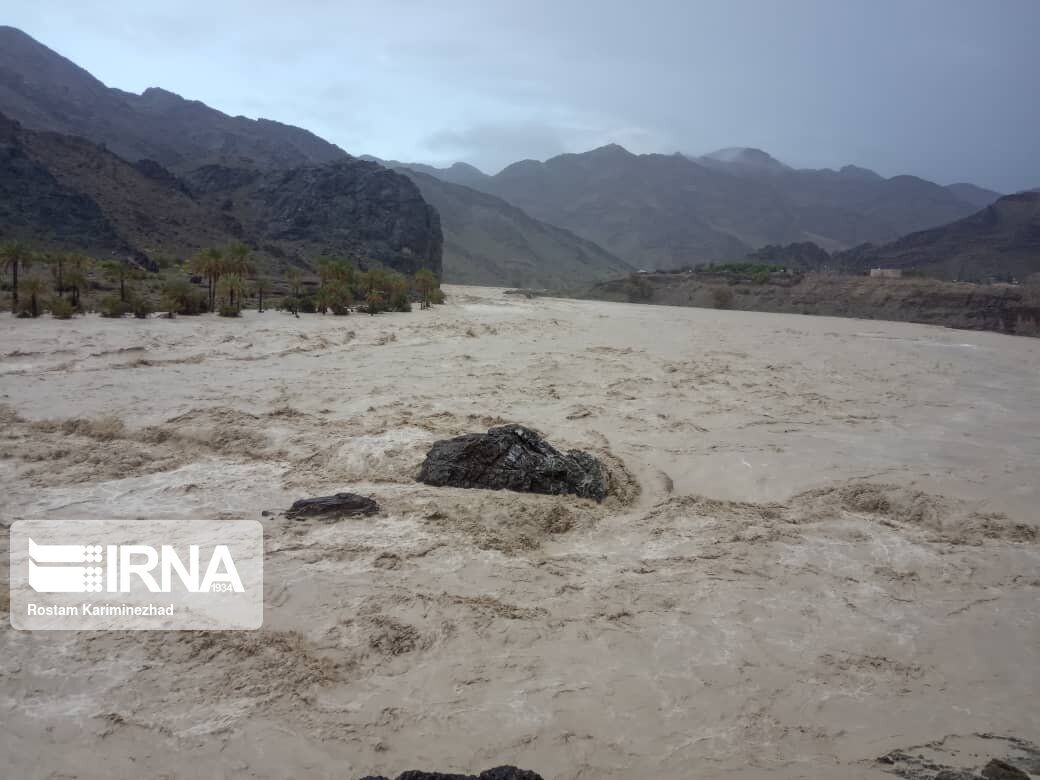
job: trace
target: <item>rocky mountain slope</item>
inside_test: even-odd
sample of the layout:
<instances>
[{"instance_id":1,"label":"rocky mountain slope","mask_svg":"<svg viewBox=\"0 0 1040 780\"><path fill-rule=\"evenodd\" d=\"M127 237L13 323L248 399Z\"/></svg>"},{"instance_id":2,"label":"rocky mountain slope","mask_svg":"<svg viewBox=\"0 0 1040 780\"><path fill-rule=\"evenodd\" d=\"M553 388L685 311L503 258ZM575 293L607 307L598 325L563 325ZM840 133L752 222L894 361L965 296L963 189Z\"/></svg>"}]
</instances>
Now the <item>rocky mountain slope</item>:
<instances>
[{"instance_id":1,"label":"rocky mountain slope","mask_svg":"<svg viewBox=\"0 0 1040 780\"><path fill-rule=\"evenodd\" d=\"M332 163L261 171L212 165L193 170L184 177L189 189L204 205L234 219L258 246L274 256L294 255L311 259L324 255L355 257L368 262L375 261L408 274L425 267L441 274L443 237L439 215L409 178L372 162L349 158Z\"/></svg>"},{"instance_id":2,"label":"rocky mountain slope","mask_svg":"<svg viewBox=\"0 0 1040 780\"><path fill-rule=\"evenodd\" d=\"M26 127L89 138L128 160L152 159L175 171L184 171L206 163L287 167L346 159L348 155L336 146L303 129L268 120L228 116L197 101L190 101L164 89L152 88L139 95L108 87L83 69L16 28L0 27L0 110Z\"/></svg>"},{"instance_id":3,"label":"rocky mountain slope","mask_svg":"<svg viewBox=\"0 0 1040 780\"><path fill-rule=\"evenodd\" d=\"M160 167L141 169L88 140L56 133L25 130L16 122L0 114L0 238L18 238L44 244L83 249L102 255L130 256L144 262L164 254L194 250L208 244L223 243L242 233L241 228L197 202L174 177Z\"/></svg>"},{"instance_id":4,"label":"rocky mountain slope","mask_svg":"<svg viewBox=\"0 0 1040 780\"><path fill-rule=\"evenodd\" d=\"M436 208L441 216L444 233L444 280L453 283L560 289L579 287L634 270L631 266L594 243L556 226L534 219L522 210L492 195L421 172L423 165L397 168L415 182L426 201Z\"/></svg>"},{"instance_id":5,"label":"rocky mountain slope","mask_svg":"<svg viewBox=\"0 0 1040 780\"><path fill-rule=\"evenodd\" d=\"M128 162L107 149L82 138L51 132L29 130L0 114L0 239L23 238L46 244L135 259L147 265L164 256L182 258L205 246L243 239L261 256L303 265L322 253L356 257L410 273L424 266L440 272L442 238L438 216L408 178L371 163L347 157L339 162L285 169L234 169L216 165L205 166L180 179L154 161Z\"/></svg>"},{"instance_id":6,"label":"rocky mountain slope","mask_svg":"<svg viewBox=\"0 0 1040 780\"><path fill-rule=\"evenodd\" d=\"M982 279L1010 274L1021 279L1040 271L1040 192L1025 192L1006 196L969 217L935 228L913 233L881 246L862 246L836 256L835 260L851 268L860 269L880 266L918 270L952 279Z\"/></svg>"}]
</instances>

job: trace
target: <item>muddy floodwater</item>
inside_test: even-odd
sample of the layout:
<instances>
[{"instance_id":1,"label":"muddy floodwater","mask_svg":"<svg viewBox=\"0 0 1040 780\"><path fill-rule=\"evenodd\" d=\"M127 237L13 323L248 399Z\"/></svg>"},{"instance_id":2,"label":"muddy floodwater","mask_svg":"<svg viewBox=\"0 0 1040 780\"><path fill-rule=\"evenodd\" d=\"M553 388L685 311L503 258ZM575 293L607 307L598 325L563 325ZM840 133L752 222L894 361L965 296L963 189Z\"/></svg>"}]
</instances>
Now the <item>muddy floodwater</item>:
<instances>
[{"instance_id":1,"label":"muddy floodwater","mask_svg":"<svg viewBox=\"0 0 1040 780\"><path fill-rule=\"evenodd\" d=\"M958 767L1016 754L1040 735L1040 340L900 323L518 297L490 288L448 287L449 304L408 314L329 316L247 312L243 318L17 320L0 314L0 487L5 525L17 519L170 518L262 520L265 538L265 623L259 632L26 632L0 628L0 753L11 778L352 778L416 768L472 772L508 762L554 778L895 777L876 759L898 749ZM432 442L508 422L535 428L559 449L587 449L610 467L614 493L606 501L431 487L414 480ZM330 522L285 519L280 513L296 499L343 490L376 498L381 513Z\"/></svg>"}]
</instances>

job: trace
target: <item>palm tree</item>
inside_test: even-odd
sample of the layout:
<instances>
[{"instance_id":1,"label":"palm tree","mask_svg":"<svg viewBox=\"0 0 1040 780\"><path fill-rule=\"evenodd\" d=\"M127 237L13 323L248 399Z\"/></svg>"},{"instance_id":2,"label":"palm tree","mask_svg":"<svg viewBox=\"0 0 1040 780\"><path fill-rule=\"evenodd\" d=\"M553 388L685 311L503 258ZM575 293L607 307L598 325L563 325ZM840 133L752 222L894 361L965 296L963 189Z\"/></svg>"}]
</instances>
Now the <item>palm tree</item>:
<instances>
[{"instance_id":1,"label":"palm tree","mask_svg":"<svg viewBox=\"0 0 1040 780\"><path fill-rule=\"evenodd\" d=\"M79 307L81 291L87 286L87 275L93 263L92 259L84 255L75 255L69 258L68 263L69 267L66 279L68 283L72 298L71 302L74 307Z\"/></svg>"},{"instance_id":2,"label":"palm tree","mask_svg":"<svg viewBox=\"0 0 1040 780\"><path fill-rule=\"evenodd\" d=\"M19 270L24 271L31 267L34 257L32 251L24 242L8 242L0 248L0 267L5 272L10 271L12 275L12 310L16 310L19 299Z\"/></svg>"},{"instance_id":3,"label":"palm tree","mask_svg":"<svg viewBox=\"0 0 1040 780\"><path fill-rule=\"evenodd\" d=\"M264 310L263 306L264 294L270 292L271 285L269 280L265 277L258 277L254 284L254 288L258 297L258 309L261 314Z\"/></svg>"},{"instance_id":4,"label":"palm tree","mask_svg":"<svg viewBox=\"0 0 1040 780\"><path fill-rule=\"evenodd\" d=\"M291 308L294 315L298 317L299 315L300 296L302 293L302 274L299 269L294 268L287 270L287 281L290 291L292 304Z\"/></svg>"},{"instance_id":5,"label":"palm tree","mask_svg":"<svg viewBox=\"0 0 1040 780\"><path fill-rule=\"evenodd\" d=\"M327 309L333 305L335 298L332 285L322 282L315 297L315 305L319 312L323 315L327 314Z\"/></svg>"},{"instance_id":6,"label":"palm tree","mask_svg":"<svg viewBox=\"0 0 1040 780\"><path fill-rule=\"evenodd\" d=\"M128 297L127 282L140 278L140 269L133 265L128 260L112 260L103 262L102 267L106 277L111 281L119 283L120 300L124 303L128 301Z\"/></svg>"},{"instance_id":7,"label":"palm tree","mask_svg":"<svg viewBox=\"0 0 1040 780\"><path fill-rule=\"evenodd\" d=\"M418 271L415 276L415 282L421 297L421 308L425 309L430 308L433 290L437 288L438 284L436 276L428 269L423 268Z\"/></svg>"},{"instance_id":8,"label":"palm tree","mask_svg":"<svg viewBox=\"0 0 1040 780\"><path fill-rule=\"evenodd\" d=\"M59 299L64 296L64 265L69 258L66 254L59 252L54 252L46 255L45 260L50 267L54 278Z\"/></svg>"},{"instance_id":9,"label":"palm tree","mask_svg":"<svg viewBox=\"0 0 1040 780\"><path fill-rule=\"evenodd\" d=\"M241 308L240 302L245 288L245 283L240 275L233 273L222 275L217 289L218 295L222 300L220 311L221 316L238 316Z\"/></svg>"},{"instance_id":10,"label":"palm tree","mask_svg":"<svg viewBox=\"0 0 1040 780\"><path fill-rule=\"evenodd\" d=\"M46 292L47 286L44 280L37 276L30 276L21 282L21 291L23 295L29 299L28 304L25 310L31 317L35 318L39 316L41 308L40 303L41 298Z\"/></svg>"},{"instance_id":11,"label":"palm tree","mask_svg":"<svg viewBox=\"0 0 1040 780\"><path fill-rule=\"evenodd\" d=\"M224 254L223 272L239 276L242 280L255 273L255 265L252 260L249 246L242 242L235 242L228 246ZM239 284L239 298L244 285ZM234 299L230 305L235 306Z\"/></svg>"},{"instance_id":12,"label":"palm tree","mask_svg":"<svg viewBox=\"0 0 1040 780\"><path fill-rule=\"evenodd\" d=\"M366 304L368 312L373 316L382 309L384 298L382 292L374 287L372 287L369 291L366 297Z\"/></svg>"},{"instance_id":13,"label":"palm tree","mask_svg":"<svg viewBox=\"0 0 1040 780\"><path fill-rule=\"evenodd\" d=\"M208 307L210 311L215 310L216 285L220 278L223 271L223 252L215 246L205 249L193 258L190 265L193 272L206 277L208 284Z\"/></svg>"}]
</instances>

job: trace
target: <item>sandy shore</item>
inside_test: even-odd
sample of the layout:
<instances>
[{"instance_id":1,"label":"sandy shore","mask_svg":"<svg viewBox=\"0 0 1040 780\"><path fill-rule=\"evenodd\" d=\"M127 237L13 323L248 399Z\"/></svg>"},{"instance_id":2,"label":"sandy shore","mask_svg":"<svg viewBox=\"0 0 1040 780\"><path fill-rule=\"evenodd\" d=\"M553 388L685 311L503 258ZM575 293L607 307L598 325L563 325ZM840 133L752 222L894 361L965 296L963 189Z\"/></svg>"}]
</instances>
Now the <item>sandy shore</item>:
<instances>
[{"instance_id":1,"label":"sandy shore","mask_svg":"<svg viewBox=\"0 0 1040 780\"><path fill-rule=\"evenodd\" d=\"M5 523L22 518L259 518L266 509L265 627L258 633L32 633L3 628L0 748L10 778L351 778L414 768L471 771L511 762L552 778L887 777L873 761L887 751L941 741L968 766L983 753L1002 754L1004 740L969 740L979 732L1038 741L1040 649L1040 479L1040 340L895 323L503 296L501 290L454 287L447 306L400 315L292 318L277 311L224 319L24 321L0 316L0 477ZM589 449L611 463L621 492L606 502L426 487L413 478L432 441L506 421L537 428L559 447ZM276 514L297 498L343 490L374 496L385 513L332 524L288 521Z\"/></svg>"}]
</instances>

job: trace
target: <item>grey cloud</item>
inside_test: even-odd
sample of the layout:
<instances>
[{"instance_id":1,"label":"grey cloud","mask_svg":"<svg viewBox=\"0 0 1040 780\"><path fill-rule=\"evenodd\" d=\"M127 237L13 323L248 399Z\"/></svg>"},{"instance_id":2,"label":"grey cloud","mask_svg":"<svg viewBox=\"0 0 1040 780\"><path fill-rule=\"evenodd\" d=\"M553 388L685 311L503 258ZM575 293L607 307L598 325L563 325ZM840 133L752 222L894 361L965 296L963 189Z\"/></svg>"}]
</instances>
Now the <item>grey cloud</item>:
<instances>
[{"instance_id":1,"label":"grey cloud","mask_svg":"<svg viewBox=\"0 0 1040 780\"><path fill-rule=\"evenodd\" d=\"M136 90L157 84L231 113L256 112L319 132L354 154L371 153L387 158L449 162L456 157L492 169L520 158L542 158L613 141L640 151L700 153L727 146L753 144L792 164L811 166L864 165L887 175L911 173L945 182L968 179L1004 191L1040 184L1040 151L1033 129L1040 124L1040 102L1032 99L1040 63L1040 3L1030 0L973 3L944 0L698 0L526 0L522 3L469 0L354 2L299 0L289 5L268 0L183 0L174 7L123 0L57 0L47 3L11 3L4 22L20 27L117 87Z\"/></svg>"}]
</instances>

